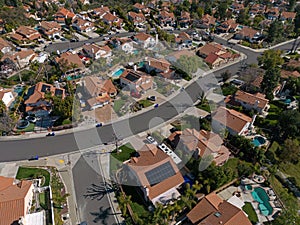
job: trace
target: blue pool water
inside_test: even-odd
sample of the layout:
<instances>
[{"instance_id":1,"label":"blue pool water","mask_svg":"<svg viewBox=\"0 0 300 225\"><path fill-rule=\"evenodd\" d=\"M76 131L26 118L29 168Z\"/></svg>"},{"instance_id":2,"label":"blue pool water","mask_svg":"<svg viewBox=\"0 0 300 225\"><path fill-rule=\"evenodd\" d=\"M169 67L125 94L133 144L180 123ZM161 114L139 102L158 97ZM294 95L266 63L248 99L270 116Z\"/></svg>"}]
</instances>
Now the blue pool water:
<instances>
[{"instance_id":1,"label":"blue pool water","mask_svg":"<svg viewBox=\"0 0 300 225\"><path fill-rule=\"evenodd\" d=\"M285 104L290 104L291 103L291 99L287 99L283 102L285 102Z\"/></svg>"},{"instance_id":2,"label":"blue pool water","mask_svg":"<svg viewBox=\"0 0 300 225\"><path fill-rule=\"evenodd\" d=\"M266 143L266 141L263 137L259 136L255 136L252 142L254 145L255 146L257 147Z\"/></svg>"},{"instance_id":3,"label":"blue pool water","mask_svg":"<svg viewBox=\"0 0 300 225\"><path fill-rule=\"evenodd\" d=\"M245 188L247 190L252 190L252 186L250 185L246 185Z\"/></svg>"},{"instance_id":4,"label":"blue pool water","mask_svg":"<svg viewBox=\"0 0 300 225\"><path fill-rule=\"evenodd\" d=\"M251 194L254 200L259 203L259 208L261 213L265 216L271 215L273 213L273 209L269 202L269 198L267 194L263 188L259 187L256 187L252 193L251 191Z\"/></svg>"},{"instance_id":5,"label":"blue pool water","mask_svg":"<svg viewBox=\"0 0 300 225\"><path fill-rule=\"evenodd\" d=\"M117 78L120 76L121 76L121 74L126 70L122 68L118 70L113 73L112 77Z\"/></svg>"},{"instance_id":6,"label":"blue pool water","mask_svg":"<svg viewBox=\"0 0 300 225\"><path fill-rule=\"evenodd\" d=\"M79 75L74 75L76 76L67 76L67 80L69 81L81 78L83 76Z\"/></svg>"},{"instance_id":7,"label":"blue pool water","mask_svg":"<svg viewBox=\"0 0 300 225\"><path fill-rule=\"evenodd\" d=\"M139 62L139 66L138 64L139 67L143 67L145 62L143 61Z\"/></svg>"},{"instance_id":8,"label":"blue pool water","mask_svg":"<svg viewBox=\"0 0 300 225\"><path fill-rule=\"evenodd\" d=\"M139 51L138 50L134 50L133 52L135 55L138 54Z\"/></svg>"}]
</instances>

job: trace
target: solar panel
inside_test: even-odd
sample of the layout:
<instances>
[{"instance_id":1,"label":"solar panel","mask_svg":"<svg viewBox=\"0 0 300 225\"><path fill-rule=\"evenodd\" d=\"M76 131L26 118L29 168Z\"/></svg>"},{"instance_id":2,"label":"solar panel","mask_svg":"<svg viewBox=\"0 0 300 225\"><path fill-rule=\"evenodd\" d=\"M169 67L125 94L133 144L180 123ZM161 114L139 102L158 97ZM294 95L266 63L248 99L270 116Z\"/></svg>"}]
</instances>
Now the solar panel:
<instances>
[{"instance_id":1,"label":"solar panel","mask_svg":"<svg viewBox=\"0 0 300 225\"><path fill-rule=\"evenodd\" d=\"M147 179L151 186L161 182L166 179L170 177L175 175L176 174L170 162L167 162L145 173Z\"/></svg>"},{"instance_id":2,"label":"solar panel","mask_svg":"<svg viewBox=\"0 0 300 225\"><path fill-rule=\"evenodd\" d=\"M50 90L50 86L46 85L43 84L41 90L41 92L45 92Z\"/></svg>"}]
</instances>

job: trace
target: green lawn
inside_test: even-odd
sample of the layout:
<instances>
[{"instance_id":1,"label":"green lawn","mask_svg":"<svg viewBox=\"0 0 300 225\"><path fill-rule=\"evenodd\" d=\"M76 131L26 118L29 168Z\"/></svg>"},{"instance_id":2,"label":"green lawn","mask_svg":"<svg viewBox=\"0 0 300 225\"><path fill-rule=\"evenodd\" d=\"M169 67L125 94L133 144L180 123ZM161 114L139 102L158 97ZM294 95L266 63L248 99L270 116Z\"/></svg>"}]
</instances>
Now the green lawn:
<instances>
[{"instance_id":1,"label":"green lawn","mask_svg":"<svg viewBox=\"0 0 300 225\"><path fill-rule=\"evenodd\" d=\"M144 109L145 108L148 107L154 104L154 103L146 99L142 99L144 100L140 100L138 103L142 105Z\"/></svg>"},{"instance_id":2,"label":"green lawn","mask_svg":"<svg viewBox=\"0 0 300 225\"><path fill-rule=\"evenodd\" d=\"M47 193L43 192L39 194L39 199L40 205L43 209L47 210L48 209L47 205L46 198Z\"/></svg>"},{"instance_id":3,"label":"green lawn","mask_svg":"<svg viewBox=\"0 0 300 225\"><path fill-rule=\"evenodd\" d=\"M299 170L300 166L300 162L296 163L298 164L286 163L281 163L279 167L282 172L291 177L294 177L296 179L296 183L299 188L300 186L300 174Z\"/></svg>"},{"instance_id":4,"label":"green lawn","mask_svg":"<svg viewBox=\"0 0 300 225\"><path fill-rule=\"evenodd\" d=\"M125 101L121 99L118 99L114 101L113 108L116 113L119 113L121 108L125 105Z\"/></svg>"},{"instance_id":5,"label":"green lawn","mask_svg":"<svg viewBox=\"0 0 300 225\"><path fill-rule=\"evenodd\" d=\"M41 185L44 186L48 186L50 181L50 173L46 170L38 168L20 167L19 168L17 174L16 179L22 180L23 179L30 179L34 178L43 177L44 179L44 183Z\"/></svg>"},{"instance_id":6,"label":"green lawn","mask_svg":"<svg viewBox=\"0 0 300 225\"><path fill-rule=\"evenodd\" d=\"M117 151L115 150L111 153L110 162L110 169L111 171L115 171L123 164L121 163L129 159L130 159L131 155L135 152L135 150L131 144L129 143L126 144L119 147L119 148L121 151L117 153Z\"/></svg>"},{"instance_id":7,"label":"green lawn","mask_svg":"<svg viewBox=\"0 0 300 225\"><path fill-rule=\"evenodd\" d=\"M258 222L258 218L256 213L251 204L252 203L246 202L242 209L243 209L243 211L247 214L250 221L254 224L256 224Z\"/></svg>"},{"instance_id":8,"label":"green lawn","mask_svg":"<svg viewBox=\"0 0 300 225\"><path fill-rule=\"evenodd\" d=\"M23 129L19 129L16 131L21 132L30 132L34 131L35 124L31 123L29 123L31 124L27 127Z\"/></svg>"}]
</instances>

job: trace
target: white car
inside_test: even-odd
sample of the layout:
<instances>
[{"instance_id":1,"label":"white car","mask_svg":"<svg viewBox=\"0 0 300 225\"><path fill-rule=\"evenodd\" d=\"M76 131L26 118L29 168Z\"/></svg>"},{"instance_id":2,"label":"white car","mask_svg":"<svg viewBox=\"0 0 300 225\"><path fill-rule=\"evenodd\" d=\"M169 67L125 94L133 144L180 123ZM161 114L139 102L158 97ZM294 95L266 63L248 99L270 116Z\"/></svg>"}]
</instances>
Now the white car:
<instances>
[{"instance_id":1,"label":"white car","mask_svg":"<svg viewBox=\"0 0 300 225\"><path fill-rule=\"evenodd\" d=\"M151 144L158 145L157 141L151 136L147 136L147 138L146 138L149 143Z\"/></svg>"}]
</instances>

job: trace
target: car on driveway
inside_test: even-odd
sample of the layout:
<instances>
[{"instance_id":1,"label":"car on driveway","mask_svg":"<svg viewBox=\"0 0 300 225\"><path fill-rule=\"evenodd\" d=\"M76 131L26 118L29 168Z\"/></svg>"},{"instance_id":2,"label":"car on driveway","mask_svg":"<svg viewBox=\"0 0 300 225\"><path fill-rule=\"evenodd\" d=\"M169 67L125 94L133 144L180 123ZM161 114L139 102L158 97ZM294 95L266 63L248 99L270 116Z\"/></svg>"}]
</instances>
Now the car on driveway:
<instances>
[{"instance_id":1,"label":"car on driveway","mask_svg":"<svg viewBox=\"0 0 300 225\"><path fill-rule=\"evenodd\" d=\"M156 101L156 96L148 96L147 99L148 100L152 101Z\"/></svg>"},{"instance_id":2,"label":"car on driveway","mask_svg":"<svg viewBox=\"0 0 300 225\"><path fill-rule=\"evenodd\" d=\"M97 122L96 127L102 127L103 124L102 123L98 123Z\"/></svg>"},{"instance_id":3,"label":"car on driveway","mask_svg":"<svg viewBox=\"0 0 300 225\"><path fill-rule=\"evenodd\" d=\"M47 137L50 136L55 136L55 133L53 132L51 132L46 135Z\"/></svg>"},{"instance_id":4,"label":"car on driveway","mask_svg":"<svg viewBox=\"0 0 300 225\"><path fill-rule=\"evenodd\" d=\"M157 141L151 136L147 136L146 138L149 143L151 144L158 145Z\"/></svg>"}]
</instances>

